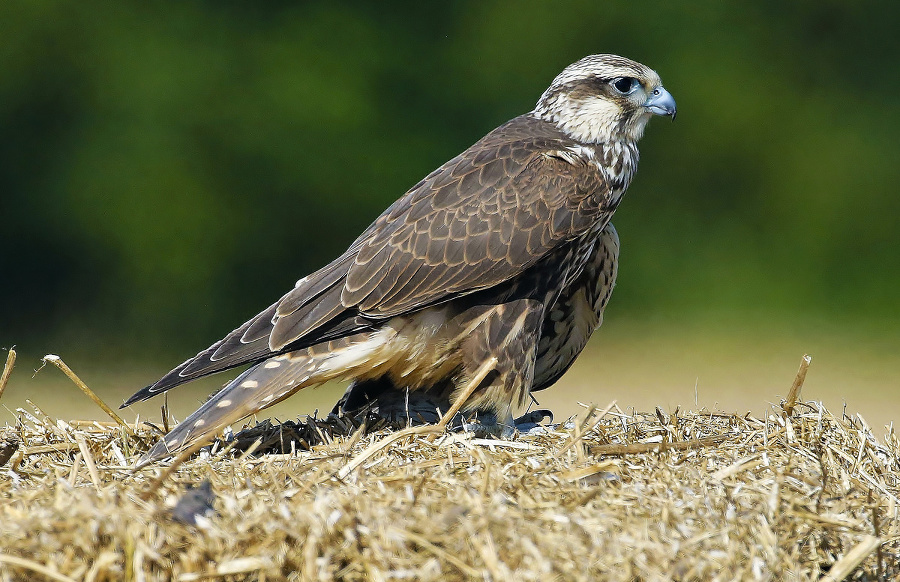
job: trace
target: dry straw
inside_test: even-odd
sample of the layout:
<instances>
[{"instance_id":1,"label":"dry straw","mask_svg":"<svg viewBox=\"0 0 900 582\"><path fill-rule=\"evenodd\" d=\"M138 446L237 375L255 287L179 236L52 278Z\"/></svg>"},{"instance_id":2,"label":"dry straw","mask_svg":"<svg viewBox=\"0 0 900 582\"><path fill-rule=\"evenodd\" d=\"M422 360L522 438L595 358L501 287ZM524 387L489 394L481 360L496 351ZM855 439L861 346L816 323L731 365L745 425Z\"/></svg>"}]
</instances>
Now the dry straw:
<instances>
[{"instance_id":1,"label":"dry straw","mask_svg":"<svg viewBox=\"0 0 900 582\"><path fill-rule=\"evenodd\" d=\"M218 448L185 459L163 478L160 464L135 473L132 468L142 451L135 436L148 443L158 437L147 428L113 423L51 419L37 408L19 411L15 425L3 429L19 446L0 470L0 579L5 580L516 580L890 580L900 578L900 443L893 431L878 439L861 418L834 414L818 403L793 400L761 417L719 412L625 413L616 406L589 409L566 425L503 441L441 431L433 441L435 427L368 431L369 423L316 419L293 425L298 438L279 436L280 453L236 455ZM173 519L171 509L189 487L206 479L212 484L214 514L198 514L195 527Z\"/></svg>"}]
</instances>

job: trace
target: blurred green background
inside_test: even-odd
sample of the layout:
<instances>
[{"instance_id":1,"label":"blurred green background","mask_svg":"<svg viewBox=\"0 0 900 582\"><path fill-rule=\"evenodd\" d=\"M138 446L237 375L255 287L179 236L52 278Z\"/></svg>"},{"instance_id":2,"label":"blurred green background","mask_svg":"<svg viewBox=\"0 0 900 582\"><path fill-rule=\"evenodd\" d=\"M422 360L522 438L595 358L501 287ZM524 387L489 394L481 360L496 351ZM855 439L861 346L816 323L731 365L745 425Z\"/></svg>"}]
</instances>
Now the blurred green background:
<instances>
[{"instance_id":1,"label":"blurred green background","mask_svg":"<svg viewBox=\"0 0 900 582\"><path fill-rule=\"evenodd\" d=\"M18 346L19 366L2 403L11 409L28 397L59 415L97 414L67 396L73 387L47 369L31 379L43 353L56 352L114 403L218 338L276 299L298 279L340 253L381 210L427 173L514 115L526 112L561 68L587 54L614 51L655 67L679 104L678 122L654 119L641 145L641 169L614 221L623 239L619 283L603 329L562 387L545 395L565 412L578 400L642 408L704 405L756 409L786 393L803 353L815 356L805 395L839 407L842 400L879 423L900 418L900 139L900 44L896 33L900 4L825 0L692 3L497 1L416 2L114 3L28 0L0 3L0 347ZM187 412L221 378L170 398ZM312 401L292 401L291 412L311 412Z\"/></svg>"}]
</instances>

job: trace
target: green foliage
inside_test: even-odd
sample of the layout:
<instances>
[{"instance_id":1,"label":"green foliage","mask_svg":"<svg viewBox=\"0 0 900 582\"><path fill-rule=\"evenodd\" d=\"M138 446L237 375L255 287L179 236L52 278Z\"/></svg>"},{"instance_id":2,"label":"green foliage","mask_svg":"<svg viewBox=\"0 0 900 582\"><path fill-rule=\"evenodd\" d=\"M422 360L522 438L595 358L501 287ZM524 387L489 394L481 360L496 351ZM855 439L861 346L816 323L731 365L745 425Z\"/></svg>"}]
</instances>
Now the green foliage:
<instances>
[{"instance_id":1,"label":"green foliage","mask_svg":"<svg viewBox=\"0 0 900 582\"><path fill-rule=\"evenodd\" d=\"M0 3L0 243L4 249L0 273L0 344L78 328L77 335L176 350L199 348L275 299L299 277L334 257L390 202L435 167L505 120L528 110L560 68L588 53L616 51L656 67L680 105L677 124L654 120L642 145L642 168L615 220L623 242L620 282L612 311L651 314L722 311L838 313L869 319L897 312L900 160L897 74L893 73L900 51L893 25L900 8L875 2L697 2L691 7L645 2L525 2L461 1L450 3L69 3L50 0Z\"/></svg>"}]
</instances>

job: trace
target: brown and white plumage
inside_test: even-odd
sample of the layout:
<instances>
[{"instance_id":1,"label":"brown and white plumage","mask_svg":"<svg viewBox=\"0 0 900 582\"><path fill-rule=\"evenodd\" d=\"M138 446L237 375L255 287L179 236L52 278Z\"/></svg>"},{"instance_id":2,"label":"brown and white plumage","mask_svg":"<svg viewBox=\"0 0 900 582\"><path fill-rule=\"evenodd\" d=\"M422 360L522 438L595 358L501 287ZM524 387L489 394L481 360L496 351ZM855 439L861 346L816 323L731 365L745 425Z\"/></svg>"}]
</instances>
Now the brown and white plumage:
<instances>
[{"instance_id":1,"label":"brown and white plumage","mask_svg":"<svg viewBox=\"0 0 900 582\"><path fill-rule=\"evenodd\" d=\"M284 398L303 387L341 378L414 390L444 386L454 391L466 384L485 360L495 356L497 364L466 404L466 408L492 411L504 422L531 391L549 386L570 366L599 322L614 281L618 241L609 221L633 175L638 159L636 144L652 114L675 115L675 105L654 71L634 61L611 55L591 55L569 66L551 84L533 111L505 123L423 179L386 210L338 259L300 281L275 304L129 399L123 407L193 379L247 363L254 364L177 427L148 453L148 461L165 455Z\"/></svg>"}]
</instances>

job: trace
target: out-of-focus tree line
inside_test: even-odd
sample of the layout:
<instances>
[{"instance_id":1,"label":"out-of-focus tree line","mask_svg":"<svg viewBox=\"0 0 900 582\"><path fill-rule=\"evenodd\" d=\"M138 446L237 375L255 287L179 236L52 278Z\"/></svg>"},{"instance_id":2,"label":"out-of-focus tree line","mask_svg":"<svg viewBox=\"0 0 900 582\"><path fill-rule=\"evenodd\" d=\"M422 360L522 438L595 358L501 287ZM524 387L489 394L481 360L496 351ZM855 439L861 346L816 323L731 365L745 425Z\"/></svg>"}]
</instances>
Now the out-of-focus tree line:
<instances>
[{"instance_id":1,"label":"out-of-focus tree line","mask_svg":"<svg viewBox=\"0 0 900 582\"><path fill-rule=\"evenodd\" d=\"M698 3L494 1L417 2L198 2L110 3L45 1L0 2L0 346L30 343L40 350L107 344L154 351L200 349L279 297L297 278L333 259L386 206L427 173L498 125L530 108L555 75L566 65L589 53L616 52L655 67L679 104L678 120L653 119L642 143L642 166L614 221L623 239L619 283L608 317L703 317L723 313L746 313L748 317L835 317L897 324L900 282L900 44L896 33L900 4L827 0Z\"/></svg>"}]
</instances>

